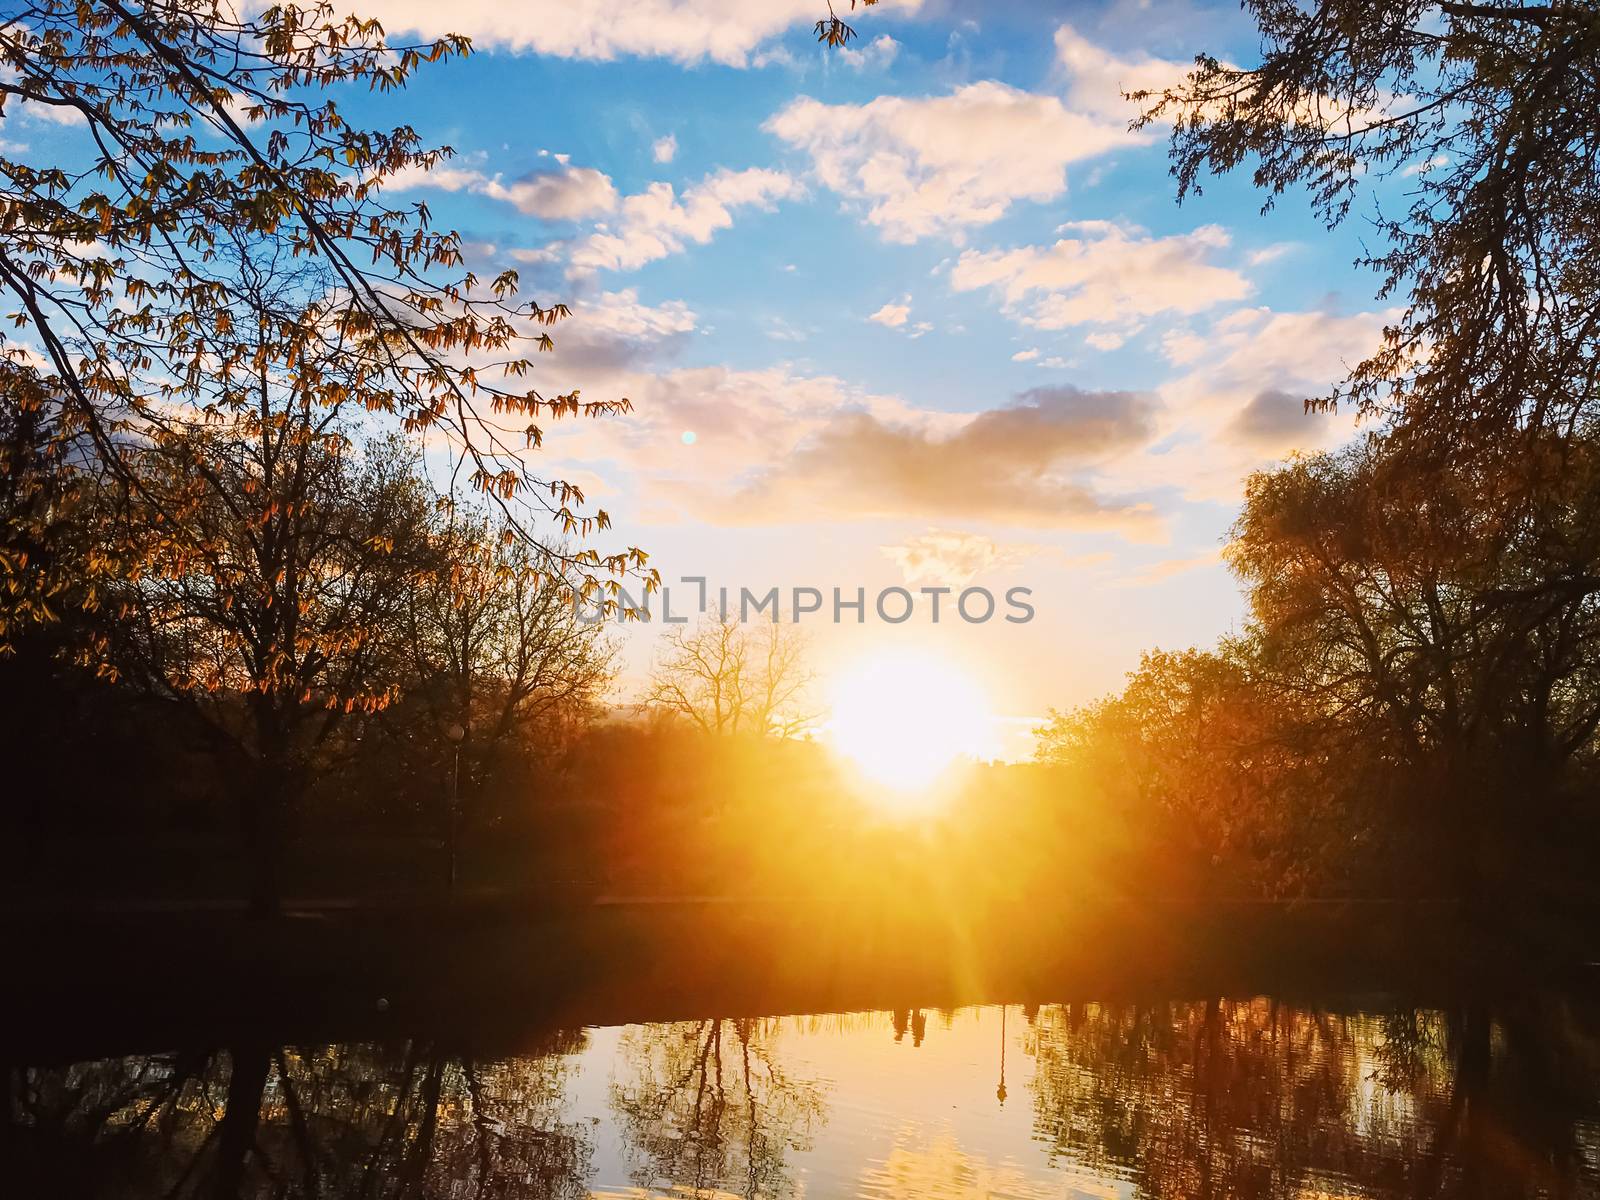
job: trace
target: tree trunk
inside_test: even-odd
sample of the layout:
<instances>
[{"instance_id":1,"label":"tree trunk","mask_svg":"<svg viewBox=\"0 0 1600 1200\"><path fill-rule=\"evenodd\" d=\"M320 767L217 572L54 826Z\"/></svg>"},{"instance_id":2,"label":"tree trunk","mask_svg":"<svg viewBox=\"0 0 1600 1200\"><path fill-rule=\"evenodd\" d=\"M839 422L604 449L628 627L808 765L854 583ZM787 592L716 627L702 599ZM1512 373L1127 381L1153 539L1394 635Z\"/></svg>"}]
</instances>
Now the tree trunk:
<instances>
[{"instance_id":1,"label":"tree trunk","mask_svg":"<svg viewBox=\"0 0 1600 1200\"><path fill-rule=\"evenodd\" d=\"M269 1065L269 1055L265 1046L234 1047L230 1052L230 1072L227 1102L221 1122L214 1195L217 1200L237 1200L242 1195L247 1157L254 1148Z\"/></svg>"},{"instance_id":2,"label":"tree trunk","mask_svg":"<svg viewBox=\"0 0 1600 1200\"><path fill-rule=\"evenodd\" d=\"M246 852L249 860L251 914L263 918L280 914L283 895L283 873L291 814L305 784L305 774L293 757L293 716L280 709L273 697L259 697L253 709L256 736L255 759L250 762L248 780L243 792L243 817Z\"/></svg>"},{"instance_id":3,"label":"tree trunk","mask_svg":"<svg viewBox=\"0 0 1600 1200\"><path fill-rule=\"evenodd\" d=\"M286 800L282 771L259 762L242 790L241 802L244 846L249 884L249 904L251 915L258 918L274 918L281 912L282 894L281 878L284 843L284 811Z\"/></svg>"}]
</instances>

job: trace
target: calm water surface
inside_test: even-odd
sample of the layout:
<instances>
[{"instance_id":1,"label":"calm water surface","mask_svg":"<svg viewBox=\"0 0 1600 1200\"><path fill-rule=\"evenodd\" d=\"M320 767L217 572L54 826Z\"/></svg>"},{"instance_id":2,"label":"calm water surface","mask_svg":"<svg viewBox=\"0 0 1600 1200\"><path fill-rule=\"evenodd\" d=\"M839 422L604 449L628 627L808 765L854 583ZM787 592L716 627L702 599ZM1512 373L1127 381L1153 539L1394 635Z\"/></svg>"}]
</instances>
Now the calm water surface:
<instances>
[{"instance_id":1,"label":"calm water surface","mask_svg":"<svg viewBox=\"0 0 1600 1200\"><path fill-rule=\"evenodd\" d=\"M1511 1197L1600 1195L1600 1023L1589 1006L1550 997L1503 1009L1415 1010L1377 1001L1330 1011L1255 998L1137 1005L1093 1003L716 1020L534 1033L519 1053L466 1053L434 1040L289 1046L266 1043L43 1066L9 1066L1 1193L17 1196L840 1197Z\"/></svg>"}]
</instances>

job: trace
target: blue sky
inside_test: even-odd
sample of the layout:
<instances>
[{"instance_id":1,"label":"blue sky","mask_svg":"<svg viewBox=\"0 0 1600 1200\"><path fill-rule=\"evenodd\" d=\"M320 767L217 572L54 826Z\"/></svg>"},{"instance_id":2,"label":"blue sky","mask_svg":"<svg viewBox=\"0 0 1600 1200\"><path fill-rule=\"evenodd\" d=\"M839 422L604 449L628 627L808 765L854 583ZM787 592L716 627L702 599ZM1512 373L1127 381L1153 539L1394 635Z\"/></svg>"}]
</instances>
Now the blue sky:
<instances>
[{"instance_id":1,"label":"blue sky","mask_svg":"<svg viewBox=\"0 0 1600 1200\"><path fill-rule=\"evenodd\" d=\"M888 645L916 644L978 676L1013 733L1050 707L1078 703L1114 687L1144 647L1207 644L1242 620L1243 602L1217 556L1247 472L1350 435L1349 421L1303 417L1299 409L1374 345L1383 317L1373 276L1354 267L1370 195L1343 229L1326 231L1293 194L1266 216L1246 174L1212 182L1180 209L1168 171L1164 128L1131 135L1119 88L1173 83L1199 50L1251 62L1256 42L1236 8L1177 3L1046 4L892 0L850 16L860 35L847 54L817 47L809 30L825 0L369 1L391 35L467 33L477 49L470 59L428 69L399 97L348 96L343 107L360 124L406 123L458 153L444 170L391 183L390 201L426 200L438 223L461 230L479 271L515 266L535 297L569 303L544 386L633 399L632 416L548 431L542 469L585 485L616 522L603 544L640 544L668 580L690 574L735 588L949 586L1032 587L1037 619L1025 625L908 622L816 627L814 654L821 675ZM654 628L629 633L624 691L648 661Z\"/></svg>"},{"instance_id":2,"label":"blue sky","mask_svg":"<svg viewBox=\"0 0 1600 1200\"><path fill-rule=\"evenodd\" d=\"M633 398L636 413L607 427L551 431L550 470L586 483L616 520L615 539L646 547L667 580L694 574L734 588L950 586L1032 587L1038 617L1026 625L907 622L816 626L814 652L822 675L891 645L916 644L978 676L1014 732L1050 706L1078 703L1115 686L1143 647L1206 644L1242 620L1242 600L1217 556L1247 471L1348 436L1349 423L1303 418L1299 407L1371 346L1382 320L1373 277L1354 268L1363 221L1330 233L1291 195L1265 216L1247 175L1207 182L1204 195L1176 205L1162 128L1132 136L1119 88L1168 83L1199 50L1246 62L1255 42L1234 6L885 3L851 17L860 35L847 55L818 48L808 30L821 0L752 4L603 0L582 4L424 6L399 0L373 9L390 30L468 33L479 53L424 76L405 96L406 116L426 138L455 146L452 174L412 183L441 221L463 231L484 265L516 265L537 295L567 299L576 315L558 333L552 383ZM654 628L630 633L624 689L648 661ZM393 104L377 102L371 120L393 119Z\"/></svg>"}]
</instances>

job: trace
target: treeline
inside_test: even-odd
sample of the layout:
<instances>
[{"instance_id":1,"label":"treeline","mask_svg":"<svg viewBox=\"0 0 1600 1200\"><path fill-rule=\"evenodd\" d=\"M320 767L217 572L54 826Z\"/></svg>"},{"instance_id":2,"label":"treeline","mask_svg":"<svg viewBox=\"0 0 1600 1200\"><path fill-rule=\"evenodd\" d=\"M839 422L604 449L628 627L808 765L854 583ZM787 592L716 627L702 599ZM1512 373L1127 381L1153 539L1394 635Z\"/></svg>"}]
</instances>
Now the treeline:
<instances>
[{"instance_id":1,"label":"treeline","mask_svg":"<svg viewBox=\"0 0 1600 1200\"><path fill-rule=\"evenodd\" d=\"M1181 197L1196 194L1207 177L1247 166L1265 197L1302 196L1329 226L1343 221L1365 188L1390 187L1372 206L1373 249L1363 258L1397 306L1376 348L1308 410L1353 412L1366 419L1365 439L1349 449L1295 460L1250 478L1227 556L1250 598L1250 621L1211 651L1148 655L1120 695L1053 719L1041 732L1040 753L1171 828L1203 855L1275 893L1374 885L1483 899L1488 906L1577 887L1596 846L1596 723L1600 720L1599 419L1596 214L1600 214L1597 6L1385 5L1372 0L1245 1L1261 33L1260 61L1245 67L1206 53L1178 86L1139 94L1143 124L1171 125L1171 163Z\"/></svg>"},{"instance_id":2,"label":"treeline","mask_svg":"<svg viewBox=\"0 0 1600 1200\"><path fill-rule=\"evenodd\" d=\"M213 810L224 797L250 850L241 868L258 911L278 905L285 843L318 789L335 789L354 772L400 811L459 772L460 821L468 821L497 776L579 719L608 673L609 651L570 615L574 592L604 608L623 576L654 578L638 549L601 553L584 541L610 524L575 485L538 470L543 422L626 412L626 398L584 399L547 381L535 364L567 306L525 297L514 271L483 280L469 269L458 233L433 228L425 205L384 201L385 179L437 166L451 151L426 145L409 126L366 130L348 125L332 95L356 86L393 95L428 64L469 53L466 38L391 44L376 23L316 6L251 10L187 3L141 9L46 1L0 29L0 102L73 115L42 151L12 142L0 147L0 556L0 638L12 796L5 819L36 828L83 812L86 836L121 804Z\"/></svg>"},{"instance_id":3,"label":"treeline","mask_svg":"<svg viewBox=\"0 0 1600 1200\"><path fill-rule=\"evenodd\" d=\"M1584 439L1546 440L1510 472L1478 465L1427 474L1378 438L1341 452L1302 458L1252 477L1225 556L1247 590L1251 619L1213 649L1147 653L1121 693L1053 718L1039 733L1039 755L1069 768L1125 808L1139 808L1269 894L1389 887L1444 896L1577 884L1600 831L1595 799L1600 770L1594 734L1600 715L1600 502L1595 444Z\"/></svg>"},{"instance_id":4,"label":"treeline","mask_svg":"<svg viewBox=\"0 0 1600 1200\"><path fill-rule=\"evenodd\" d=\"M579 619L571 586L491 509L440 502L416 447L396 437L371 437L319 413L279 414L273 423L207 427L145 447L113 478L85 455L82 471L34 470L49 443L34 424L0 418L0 452L6 467L0 507L9 553L33 588L14 609L8 654L0 660L6 758L16 787L5 818L22 839L181 831L242 834L256 875L251 890L260 906L275 904L285 843L310 814L324 827L443 837L448 829L492 822L507 792L524 790L590 721L611 679L612 650L601 625ZM49 509L55 536L47 542L30 537L39 508Z\"/></svg>"}]
</instances>

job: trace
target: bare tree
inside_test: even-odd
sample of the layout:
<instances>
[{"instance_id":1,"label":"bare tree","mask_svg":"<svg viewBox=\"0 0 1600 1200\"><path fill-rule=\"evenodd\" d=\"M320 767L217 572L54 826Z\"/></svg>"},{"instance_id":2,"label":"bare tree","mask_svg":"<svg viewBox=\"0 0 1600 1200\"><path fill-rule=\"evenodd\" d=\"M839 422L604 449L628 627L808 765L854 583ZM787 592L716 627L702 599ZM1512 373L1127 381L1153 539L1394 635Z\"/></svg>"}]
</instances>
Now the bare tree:
<instances>
[{"instance_id":1,"label":"bare tree","mask_svg":"<svg viewBox=\"0 0 1600 1200\"><path fill-rule=\"evenodd\" d=\"M575 587L543 566L536 553L503 522L479 513L457 518L431 538L437 568L422 579L409 598L409 638L420 694L434 713L436 729L458 722L463 730L464 799L469 802L485 788L501 750L532 731L549 736L570 719L586 715L612 678L613 649L598 624L581 620L575 605Z\"/></svg>"},{"instance_id":2,"label":"bare tree","mask_svg":"<svg viewBox=\"0 0 1600 1200\"><path fill-rule=\"evenodd\" d=\"M667 632L644 698L646 708L684 718L706 733L786 737L799 735L815 716L804 705L804 694L813 678L805 662L806 641L796 627L774 622L755 632L730 619L708 619L696 628L678 627Z\"/></svg>"}]
</instances>

